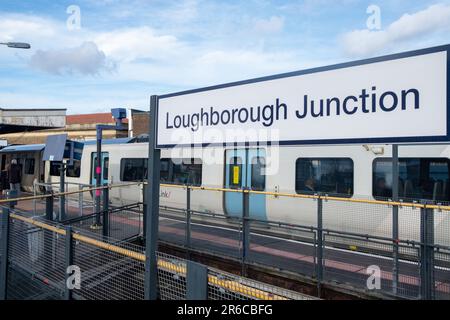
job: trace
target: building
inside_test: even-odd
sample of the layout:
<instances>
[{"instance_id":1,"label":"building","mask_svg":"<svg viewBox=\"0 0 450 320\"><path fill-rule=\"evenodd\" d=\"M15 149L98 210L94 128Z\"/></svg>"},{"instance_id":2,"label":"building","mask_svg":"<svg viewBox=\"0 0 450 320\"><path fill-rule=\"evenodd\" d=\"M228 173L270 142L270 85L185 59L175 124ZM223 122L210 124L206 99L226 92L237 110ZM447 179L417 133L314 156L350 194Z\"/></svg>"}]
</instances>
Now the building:
<instances>
[{"instance_id":1,"label":"building","mask_svg":"<svg viewBox=\"0 0 450 320\"><path fill-rule=\"evenodd\" d=\"M66 109L10 109L0 108L0 135L7 134L7 133L30 132L38 130L61 128L65 127L66 123Z\"/></svg>"},{"instance_id":2,"label":"building","mask_svg":"<svg viewBox=\"0 0 450 320\"><path fill-rule=\"evenodd\" d=\"M26 126L19 127L21 130L10 133L0 134L0 140L7 140L8 145L17 144L40 144L46 142L47 136L52 135L67 133L69 139L83 141L96 139L96 124L116 124L110 112L109 112L107 113L102 113L75 115L64 115L64 121L59 128L49 128L41 130L36 130L32 131ZM127 137L128 135L128 119L124 119L125 130L103 130L103 138L107 139Z\"/></svg>"}]
</instances>

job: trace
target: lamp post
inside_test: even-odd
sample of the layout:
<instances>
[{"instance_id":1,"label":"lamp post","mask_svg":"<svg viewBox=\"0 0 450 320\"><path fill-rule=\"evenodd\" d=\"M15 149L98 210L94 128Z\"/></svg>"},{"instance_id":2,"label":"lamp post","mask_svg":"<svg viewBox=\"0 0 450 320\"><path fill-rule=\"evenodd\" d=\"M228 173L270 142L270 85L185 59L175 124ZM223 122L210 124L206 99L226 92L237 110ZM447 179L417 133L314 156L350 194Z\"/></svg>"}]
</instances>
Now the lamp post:
<instances>
[{"instance_id":1,"label":"lamp post","mask_svg":"<svg viewBox=\"0 0 450 320\"><path fill-rule=\"evenodd\" d=\"M10 48L21 49L30 49L31 47L31 45L27 43L17 42L0 42L0 45L4 45Z\"/></svg>"}]
</instances>

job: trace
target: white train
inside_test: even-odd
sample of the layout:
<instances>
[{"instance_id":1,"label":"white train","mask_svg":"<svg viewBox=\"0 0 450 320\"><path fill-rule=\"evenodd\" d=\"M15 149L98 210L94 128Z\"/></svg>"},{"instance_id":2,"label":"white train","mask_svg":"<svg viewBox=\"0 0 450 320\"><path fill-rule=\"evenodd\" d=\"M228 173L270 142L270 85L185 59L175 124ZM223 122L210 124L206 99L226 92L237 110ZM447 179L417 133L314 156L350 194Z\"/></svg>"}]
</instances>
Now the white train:
<instances>
[{"instance_id":1,"label":"white train","mask_svg":"<svg viewBox=\"0 0 450 320\"><path fill-rule=\"evenodd\" d=\"M344 146L291 146L247 148L163 149L161 155L161 182L165 184L189 184L200 186L234 188L248 187L254 190L298 194L310 194L320 192L344 198L384 199L391 196L391 147L387 145L348 145ZM450 145L406 146L399 147L400 168L399 195L403 201L426 199L445 204L450 198ZM323 228L381 236L391 237L392 223L392 208L385 205L351 203L343 201L326 201L323 206ZM103 182L116 184L142 180L147 171L148 143L132 143L131 139L115 139L102 144ZM250 216L258 219L317 226L317 200L258 194L251 194L250 199ZM12 158L18 158L24 169L23 188L30 189L29 177L33 172L35 181L59 182L58 164L47 162L42 166L38 157L42 155L43 145L21 146L25 151L6 149L1 150L1 167ZM219 213L229 216L242 216L242 195L238 193L196 190L192 192L192 208L199 211ZM66 172L66 181L87 184L95 184L94 166L96 155L96 147L94 142L85 143L82 159ZM399 212L400 239L420 240L420 210L404 206ZM450 246L450 218L448 212L435 210L435 243ZM183 188L161 187L161 205L174 208L185 208L186 192ZM110 196L112 201L126 203L143 200L140 186L111 189Z\"/></svg>"}]
</instances>

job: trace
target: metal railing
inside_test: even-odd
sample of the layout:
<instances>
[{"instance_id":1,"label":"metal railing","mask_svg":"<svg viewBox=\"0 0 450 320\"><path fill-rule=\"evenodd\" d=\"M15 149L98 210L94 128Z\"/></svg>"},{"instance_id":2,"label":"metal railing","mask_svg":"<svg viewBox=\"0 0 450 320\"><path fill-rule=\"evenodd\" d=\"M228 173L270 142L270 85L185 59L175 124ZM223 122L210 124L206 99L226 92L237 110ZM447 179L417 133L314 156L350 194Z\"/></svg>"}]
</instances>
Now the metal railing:
<instances>
[{"instance_id":1,"label":"metal railing","mask_svg":"<svg viewBox=\"0 0 450 320\"><path fill-rule=\"evenodd\" d=\"M200 250L238 259L242 264L242 274L245 275L246 267L253 264L269 266L278 270L306 276L316 282L319 295L324 284L335 284L374 295L418 299L450 299L450 206L444 203L428 202L410 202L337 197L324 194L293 194L286 192L272 192L238 189L161 184L161 188L176 188L182 195L182 201L171 203L161 201L160 240L181 245L188 250ZM113 234L111 224L133 225L133 236L142 233L142 217L139 213L141 204L115 208L105 201L101 212L85 216L77 222L97 218L102 219L104 227L100 236L107 238ZM256 219L250 215L250 195L266 195L268 200L289 199L288 212L290 216L298 215L309 219L308 223L284 222ZM224 211L208 212L195 201L200 193L203 198L208 199L219 193L222 200L224 193L242 194L242 216L229 216ZM0 204L16 200L46 199L47 219L53 212L52 201L59 193L0 200ZM85 189L80 192L86 192L100 189L107 193L111 188L142 185L142 182ZM69 191L63 195L75 195L80 191ZM125 238L116 232L113 237ZM75 225L81 234L84 229ZM109 199L107 194L102 198Z\"/></svg>"},{"instance_id":2,"label":"metal railing","mask_svg":"<svg viewBox=\"0 0 450 320\"><path fill-rule=\"evenodd\" d=\"M25 217L8 208L3 208L0 238L0 299L143 299L146 284L144 278L146 258L143 247L100 235L92 234L73 226L65 226L40 219ZM298 299L314 299L312 297L241 277L162 253L157 253L159 299L254 299L275 300ZM77 284L76 270L80 271ZM75 270L73 274L68 270Z\"/></svg>"},{"instance_id":3,"label":"metal railing","mask_svg":"<svg viewBox=\"0 0 450 320\"><path fill-rule=\"evenodd\" d=\"M377 296L384 296L415 299L450 299L450 205L430 201L412 202L335 197L317 193L310 195L223 188L161 184L161 187L184 190L185 202L162 203L160 216L167 220L160 223L160 240L181 245L187 249L229 256L241 261L244 276L246 265L254 264L264 265L306 276L316 282L319 296L323 284L334 284ZM281 198L293 200L290 204L290 215L302 215L309 218L310 224L291 223L257 219L250 216L250 195L269 195L271 202ZM225 212L208 212L194 204L193 196L195 192L202 193L203 200L213 198L212 193L242 193L241 216L230 216ZM193 227L196 235L192 237Z\"/></svg>"},{"instance_id":4,"label":"metal railing","mask_svg":"<svg viewBox=\"0 0 450 320\"><path fill-rule=\"evenodd\" d=\"M78 195L77 199L66 199L65 204L66 205L65 212L69 211L69 200L76 200L79 206L79 215L83 216L85 208L89 208L91 212L94 212L94 201L88 201L85 199L83 189L89 189L95 186L88 184L84 184L72 182L65 182L65 187L64 192L69 191L69 186L75 186L78 190L77 196ZM36 216L39 213L37 209L38 202L40 199L36 196L48 193L55 193L54 190L57 190L56 193L60 192L59 188L60 186L59 182L53 182L43 183L35 181L33 183L33 194L36 198L33 199L33 212ZM59 220L63 219L62 215L62 211L59 202L57 202L58 206L57 212Z\"/></svg>"}]
</instances>

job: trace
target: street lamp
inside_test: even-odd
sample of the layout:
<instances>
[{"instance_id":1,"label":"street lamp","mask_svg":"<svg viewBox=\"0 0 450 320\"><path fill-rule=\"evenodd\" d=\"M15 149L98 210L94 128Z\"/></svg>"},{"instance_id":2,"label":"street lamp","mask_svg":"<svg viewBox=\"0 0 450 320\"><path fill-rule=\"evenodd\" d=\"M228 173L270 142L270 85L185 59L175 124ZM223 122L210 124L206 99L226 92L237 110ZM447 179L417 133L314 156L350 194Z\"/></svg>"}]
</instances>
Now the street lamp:
<instances>
[{"instance_id":1,"label":"street lamp","mask_svg":"<svg viewBox=\"0 0 450 320\"><path fill-rule=\"evenodd\" d=\"M31 45L27 43L15 42L11 42L1 43L0 41L0 45L5 45L9 47L9 48L24 49L30 49L31 47Z\"/></svg>"}]
</instances>

